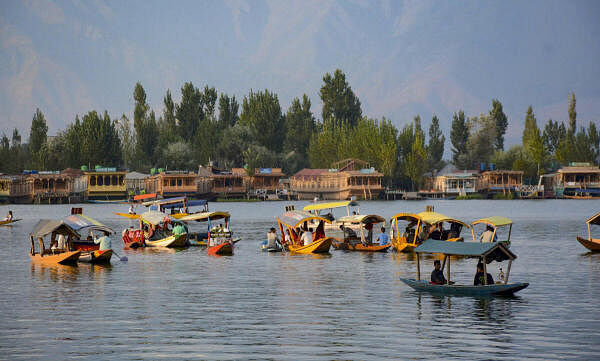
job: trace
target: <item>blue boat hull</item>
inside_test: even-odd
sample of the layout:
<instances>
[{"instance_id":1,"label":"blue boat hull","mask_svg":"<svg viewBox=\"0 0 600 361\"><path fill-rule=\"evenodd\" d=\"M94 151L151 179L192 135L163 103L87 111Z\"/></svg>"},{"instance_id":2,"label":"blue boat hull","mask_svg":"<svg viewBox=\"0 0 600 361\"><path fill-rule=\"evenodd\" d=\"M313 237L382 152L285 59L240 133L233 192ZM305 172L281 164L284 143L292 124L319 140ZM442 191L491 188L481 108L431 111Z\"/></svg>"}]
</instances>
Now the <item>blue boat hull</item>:
<instances>
[{"instance_id":1,"label":"blue boat hull","mask_svg":"<svg viewBox=\"0 0 600 361\"><path fill-rule=\"evenodd\" d=\"M511 295L527 287L528 287L529 283L496 284L492 285L482 286L456 285L435 285L423 280L399 278L402 281L417 291L429 292L438 294L453 295L478 296L502 296Z\"/></svg>"}]
</instances>

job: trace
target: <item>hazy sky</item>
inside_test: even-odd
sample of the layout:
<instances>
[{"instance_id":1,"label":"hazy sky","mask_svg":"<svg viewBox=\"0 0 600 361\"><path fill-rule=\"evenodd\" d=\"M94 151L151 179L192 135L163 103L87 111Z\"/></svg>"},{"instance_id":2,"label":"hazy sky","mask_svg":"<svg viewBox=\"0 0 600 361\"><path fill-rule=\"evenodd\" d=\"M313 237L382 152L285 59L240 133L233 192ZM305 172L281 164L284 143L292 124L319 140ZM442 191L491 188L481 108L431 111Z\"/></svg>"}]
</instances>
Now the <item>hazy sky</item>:
<instances>
[{"instance_id":1,"label":"hazy sky","mask_svg":"<svg viewBox=\"0 0 600 361\"><path fill-rule=\"evenodd\" d=\"M509 118L508 144L520 142L526 109L532 104L540 126L550 118L566 120L568 92L576 93L579 124L600 121L600 1L349 1L339 2L317 1L98 1L7 0L0 3L0 131L9 134L17 126L27 140L32 116L37 106L45 113L51 136L88 110L108 111L112 117L132 114L134 85L139 80L147 91L149 104L161 115L164 94L169 88L177 101L184 82L191 81L198 87L210 86L241 99L252 89L269 89L278 94L284 112L292 99L305 93L312 99L314 113L320 118L321 103L318 95L324 73L340 68L361 100L364 115L378 118L385 116L401 127L419 113L427 127L433 114L439 115L447 137L452 113L462 108L469 117L489 110L492 97L500 99Z\"/></svg>"}]
</instances>

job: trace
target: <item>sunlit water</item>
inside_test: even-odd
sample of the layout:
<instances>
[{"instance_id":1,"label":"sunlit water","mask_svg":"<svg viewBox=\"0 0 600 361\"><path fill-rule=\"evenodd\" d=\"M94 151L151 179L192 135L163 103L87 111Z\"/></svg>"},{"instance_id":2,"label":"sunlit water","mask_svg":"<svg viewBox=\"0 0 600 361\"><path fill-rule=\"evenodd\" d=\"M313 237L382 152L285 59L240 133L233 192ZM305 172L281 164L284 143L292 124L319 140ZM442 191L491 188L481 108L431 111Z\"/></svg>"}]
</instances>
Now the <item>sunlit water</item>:
<instances>
[{"instance_id":1,"label":"sunlit water","mask_svg":"<svg viewBox=\"0 0 600 361\"><path fill-rule=\"evenodd\" d=\"M415 257L393 253L367 254L332 251L331 255L320 256L261 253L258 246L286 203L210 203L211 209L231 211L233 229L241 239L232 257L207 257L205 249L124 251L119 235L113 237L113 249L130 260L124 263L113 257L112 266L45 267L31 264L28 255L29 243L27 235L39 218L59 217L70 212L70 206L9 206L22 220L12 227L0 227L0 307L0 359L9 359L211 359L433 359L597 359L600 355L600 254L589 254L574 238L587 233L584 220L600 210L599 201L548 200L540 201L470 201L386 202L361 202L361 213L377 213L388 219L399 211L421 212L430 203L438 211L468 221L491 215L503 215L514 219L511 249L519 256L511 269L511 280L531 282L529 287L513 298L444 297L417 293L398 280L401 276L415 277ZM126 211L126 205L83 205L85 213L104 222L119 232L130 223L114 215L113 211ZM476 261L458 258L452 262L453 280L464 283L472 282ZM433 259L426 259L422 270L428 277ZM487 269L496 279L499 267L494 263ZM0 215L5 214L9 207L1 206ZM297 209L307 202L296 202Z\"/></svg>"}]
</instances>

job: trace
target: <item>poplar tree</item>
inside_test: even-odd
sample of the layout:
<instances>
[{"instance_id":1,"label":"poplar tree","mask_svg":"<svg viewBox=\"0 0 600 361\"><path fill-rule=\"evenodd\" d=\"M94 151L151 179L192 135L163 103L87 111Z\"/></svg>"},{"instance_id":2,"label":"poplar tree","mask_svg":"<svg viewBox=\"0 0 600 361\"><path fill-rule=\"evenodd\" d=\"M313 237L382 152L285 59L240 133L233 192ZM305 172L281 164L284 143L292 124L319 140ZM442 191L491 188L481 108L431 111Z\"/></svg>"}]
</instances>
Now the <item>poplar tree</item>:
<instances>
[{"instance_id":1,"label":"poplar tree","mask_svg":"<svg viewBox=\"0 0 600 361\"><path fill-rule=\"evenodd\" d=\"M346 80L345 74L338 68L332 77L328 72L323 78L323 85L320 90L320 97L323 103L322 112L322 118L324 122L328 119L334 119L339 123L345 121L353 128L362 116L361 103Z\"/></svg>"},{"instance_id":2,"label":"poplar tree","mask_svg":"<svg viewBox=\"0 0 600 361\"><path fill-rule=\"evenodd\" d=\"M467 144L469 136L469 131L464 113L461 109L458 113L454 113L452 121L452 126L450 136L452 146L453 160L453 164L460 169L465 169L467 166L466 161L467 153Z\"/></svg>"},{"instance_id":3,"label":"poplar tree","mask_svg":"<svg viewBox=\"0 0 600 361\"><path fill-rule=\"evenodd\" d=\"M429 163L429 170L440 170L443 166L443 161L442 161L444 150L445 137L442 133L439 125L439 121L438 116L434 115L428 132L429 138L427 147L427 151Z\"/></svg>"},{"instance_id":4,"label":"poplar tree","mask_svg":"<svg viewBox=\"0 0 600 361\"><path fill-rule=\"evenodd\" d=\"M503 111L502 105L500 101L496 99L492 99L492 108L489 113L489 116L494 120L496 131L496 136L494 144L496 150L504 150L504 137L508 124L508 120L506 115Z\"/></svg>"}]
</instances>

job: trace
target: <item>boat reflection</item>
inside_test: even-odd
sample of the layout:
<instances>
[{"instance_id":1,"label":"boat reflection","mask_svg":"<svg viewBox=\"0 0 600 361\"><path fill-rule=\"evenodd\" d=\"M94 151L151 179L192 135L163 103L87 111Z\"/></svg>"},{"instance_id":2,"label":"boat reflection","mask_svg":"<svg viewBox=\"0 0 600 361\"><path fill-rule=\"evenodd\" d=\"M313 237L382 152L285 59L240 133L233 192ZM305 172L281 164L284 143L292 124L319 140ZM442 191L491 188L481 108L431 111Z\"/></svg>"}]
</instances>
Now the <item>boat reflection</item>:
<instances>
[{"instance_id":1,"label":"boat reflection","mask_svg":"<svg viewBox=\"0 0 600 361\"><path fill-rule=\"evenodd\" d=\"M77 264L71 265L62 265L58 264L50 265L42 264L34 262L31 262L31 278L38 278L44 280L58 281L71 280L73 281L77 279L80 272L80 270Z\"/></svg>"}]
</instances>

